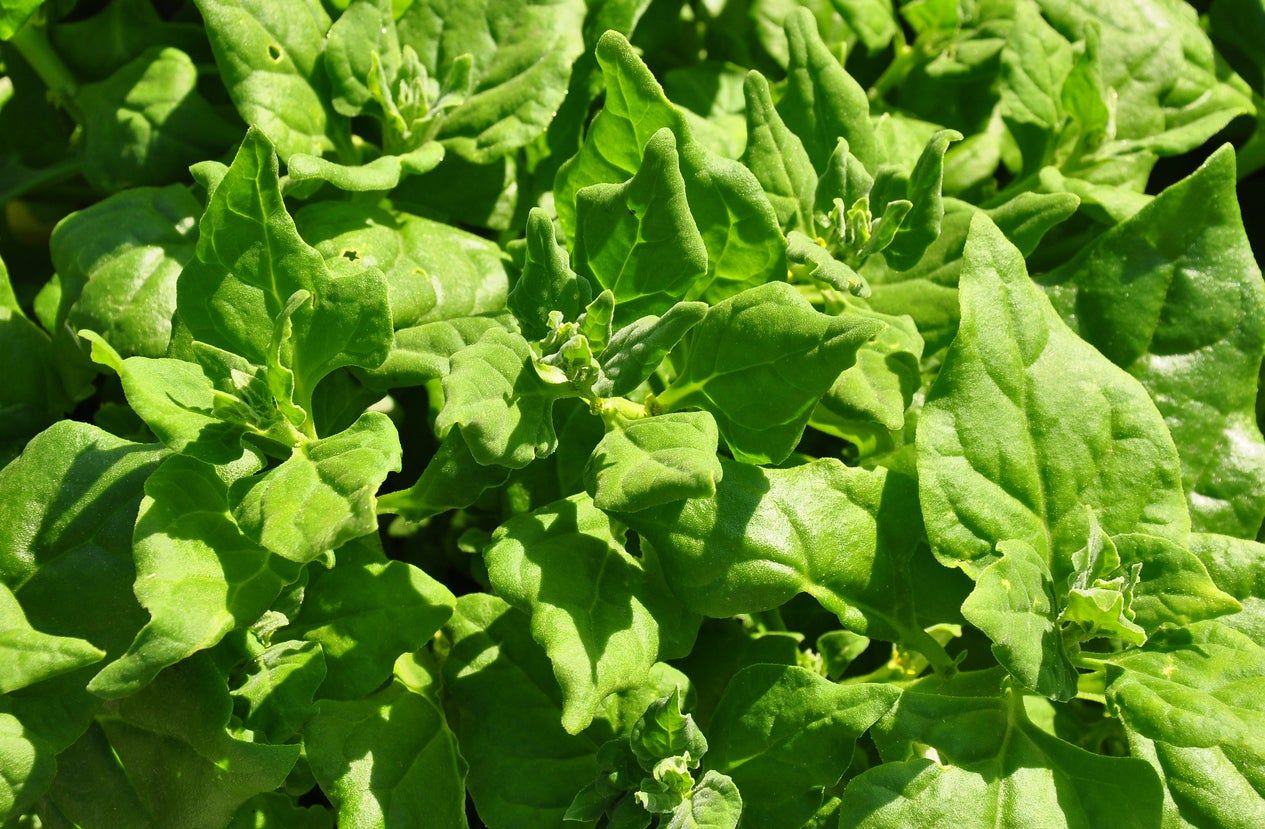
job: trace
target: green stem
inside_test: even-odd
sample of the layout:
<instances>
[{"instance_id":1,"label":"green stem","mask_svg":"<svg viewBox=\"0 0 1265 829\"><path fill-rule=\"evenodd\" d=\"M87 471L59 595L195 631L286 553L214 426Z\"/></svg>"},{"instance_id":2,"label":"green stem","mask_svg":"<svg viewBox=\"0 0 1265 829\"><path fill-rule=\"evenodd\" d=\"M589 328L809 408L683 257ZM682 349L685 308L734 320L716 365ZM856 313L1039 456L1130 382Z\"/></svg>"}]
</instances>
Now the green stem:
<instances>
[{"instance_id":1,"label":"green stem","mask_svg":"<svg viewBox=\"0 0 1265 829\"><path fill-rule=\"evenodd\" d=\"M787 627L778 608L751 614L754 621L766 631L787 631Z\"/></svg>"},{"instance_id":2,"label":"green stem","mask_svg":"<svg viewBox=\"0 0 1265 829\"><path fill-rule=\"evenodd\" d=\"M55 51L48 39L44 28L28 21L11 39L10 43L47 86L51 97L78 121L82 122L82 115L75 100L79 87L77 79Z\"/></svg>"},{"instance_id":3,"label":"green stem","mask_svg":"<svg viewBox=\"0 0 1265 829\"><path fill-rule=\"evenodd\" d=\"M937 674L945 676L951 676L957 672L957 665L954 659L950 656L941 643L920 627L914 629L901 631L903 644L919 653L927 659Z\"/></svg>"},{"instance_id":4,"label":"green stem","mask_svg":"<svg viewBox=\"0 0 1265 829\"><path fill-rule=\"evenodd\" d=\"M47 185L70 179L80 172L82 166L80 158L68 158L46 167L31 170L29 175L18 176L9 188L0 190L0 204L6 203Z\"/></svg>"}]
</instances>

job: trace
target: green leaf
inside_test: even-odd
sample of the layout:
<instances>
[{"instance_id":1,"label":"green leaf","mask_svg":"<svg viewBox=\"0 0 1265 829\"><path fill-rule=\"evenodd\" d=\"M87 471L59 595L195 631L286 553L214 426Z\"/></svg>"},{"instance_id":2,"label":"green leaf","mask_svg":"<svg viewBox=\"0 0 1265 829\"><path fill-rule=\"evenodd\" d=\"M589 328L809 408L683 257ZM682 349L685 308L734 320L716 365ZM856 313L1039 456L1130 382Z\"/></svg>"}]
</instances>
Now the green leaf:
<instances>
[{"instance_id":1,"label":"green leaf","mask_svg":"<svg viewBox=\"0 0 1265 829\"><path fill-rule=\"evenodd\" d=\"M800 654L797 635L786 631L757 632L736 619L705 619L694 648L689 655L677 663L690 679L698 699L693 709L693 715L706 729L716 705L732 677L746 666L762 664L796 665Z\"/></svg>"},{"instance_id":2,"label":"green leaf","mask_svg":"<svg viewBox=\"0 0 1265 829\"><path fill-rule=\"evenodd\" d=\"M919 261L927 249L940 235L944 209L941 192L943 182L945 153L950 143L962 140L962 135L952 130L940 130L931 137L913 169L906 190L906 198L913 204L891 241L883 250L886 263L899 270L913 266Z\"/></svg>"},{"instance_id":3,"label":"green leaf","mask_svg":"<svg viewBox=\"0 0 1265 829\"><path fill-rule=\"evenodd\" d=\"M910 315L914 320L930 354L947 347L956 332L960 313L957 285L963 262L962 257L971 222L978 209L953 199L947 199L939 238L930 245L918 263L904 272L888 267L881 255L869 257L862 270L872 290L867 302L874 310L891 315ZM1026 256L1032 253L1046 233L1074 214L1081 201L1070 193L1024 193L986 212L1014 245Z\"/></svg>"},{"instance_id":4,"label":"green leaf","mask_svg":"<svg viewBox=\"0 0 1265 829\"><path fill-rule=\"evenodd\" d=\"M509 284L505 268L505 255L495 243L450 225L406 213L339 201L311 203L297 212L294 219L301 235L331 263L349 261L382 270L386 276L392 320L397 330L439 321L458 323L465 318L494 316L503 313Z\"/></svg>"},{"instance_id":5,"label":"green leaf","mask_svg":"<svg viewBox=\"0 0 1265 829\"><path fill-rule=\"evenodd\" d=\"M830 254L822 244L797 230L792 230L787 235L788 279L802 279L842 293L863 296L868 292L868 286L856 271Z\"/></svg>"},{"instance_id":6,"label":"green leaf","mask_svg":"<svg viewBox=\"0 0 1265 829\"><path fill-rule=\"evenodd\" d=\"M1067 651L1059 621L1060 606L1046 558L1025 541L1002 541L998 546L999 557L980 572L974 589L962 607L963 616L993 641L992 651L998 662L1027 687L1055 700L1066 701L1077 694L1078 674Z\"/></svg>"},{"instance_id":7,"label":"green leaf","mask_svg":"<svg viewBox=\"0 0 1265 829\"><path fill-rule=\"evenodd\" d=\"M26 441L71 408L81 392L78 386L90 383L90 376L80 377L79 354L68 331L63 330L52 337L24 315L13 293L7 269L0 263L0 326L0 355L9 371L6 381L0 388L0 462L6 461L19 452Z\"/></svg>"},{"instance_id":8,"label":"green leaf","mask_svg":"<svg viewBox=\"0 0 1265 829\"><path fill-rule=\"evenodd\" d=\"M299 444L282 464L258 476L236 480L230 491L233 516L245 534L275 555L302 565L377 529L375 494L388 473L400 470L401 454L398 436L389 418L378 412L366 412L348 429L330 437Z\"/></svg>"},{"instance_id":9,"label":"green leaf","mask_svg":"<svg viewBox=\"0 0 1265 829\"><path fill-rule=\"evenodd\" d=\"M424 385L434 380L442 380L451 371L451 358L464 348L476 342L490 330L507 328L511 323L506 316L472 316L422 324L397 331L394 344L385 362L375 369L358 373L370 387L382 390Z\"/></svg>"},{"instance_id":10,"label":"green leaf","mask_svg":"<svg viewBox=\"0 0 1265 829\"><path fill-rule=\"evenodd\" d=\"M1132 218L1106 232L1071 262L1041 278L1053 287L1057 308L1084 338L1145 385L1172 432L1182 463L1182 476L1195 530L1254 538L1265 516L1265 442L1255 421L1256 380L1265 352L1265 288L1241 220L1237 197L1233 149L1226 145L1213 154L1194 174L1168 188Z\"/></svg>"},{"instance_id":11,"label":"green leaf","mask_svg":"<svg viewBox=\"0 0 1265 829\"><path fill-rule=\"evenodd\" d=\"M507 298L507 305L518 320L526 336L532 339L543 338L548 332L548 318L551 311L561 311L564 320L575 321L592 299L592 288L586 279L579 277L571 270L565 248L557 242L552 220L542 208L533 208L527 217L525 260L521 275Z\"/></svg>"},{"instance_id":12,"label":"green leaf","mask_svg":"<svg viewBox=\"0 0 1265 829\"><path fill-rule=\"evenodd\" d=\"M664 312L676 302L696 294L696 285L707 270L707 250L691 215L680 170L674 135L667 127L656 132L646 144L637 173L624 184L593 184L576 193L575 261L578 272L615 293L617 325L625 324L644 315Z\"/></svg>"},{"instance_id":13,"label":"green leaf","mask_svg":"<svg viewBox=\"0 0 1265 829\"><path fill-rule=\"evenodd\" d=\"M687 333L705 317L707 305L701 302L678 302L660 317L651 315L637 320L616 331L600 355L602 375L593 385L593 392L606 396L620 396L630 393L647 380Z\"/></svg>"},{"instance_id":14,"label":"green leaf","mask_svg":"<svg viewBox=\"0 0 1265 829\"><path fill-rule=\"evenodd\" d=\"M1138 625L1150 632L1165 626L1183 627L1196 622L1235 612L1240 609L1239 603L1215 584L1195 552L1167 540L1139 534L1123 534L1113 539L1125 566L1141 564L1141 580L1134 586L1132 607Z\"/></svg>"},{"instance_id":15,"label":"green leaf","mask_svg":"<svg viewBox=\"0 0 1265 829\"><path fill-rule=\"evenodd\" d=\"M841 373L813 411L810 422L815 428L857 442L873 428L873 423L891 432L900 431L905 425L906 413L922 384L921 363L924 344L916 326L909 317L895 317L857 310L863 316L873 316L886 324L874 340L858 348L855 364Z\"/></svg>"},{"instance_id":16,"label":"green leaf","mask_svg":"<svg viewBox=\"0 0 1265 829\"><path fill-rule=\"evenodd\" d=\"M568 734L561 725L562 698L545 653L531 640L526 618L492 595L473 593L458 598L455 613L443 633L451 646L442 666L446 698L457 715L451 720L468 767L467 785L479 817L493 829L556 829L577 791L597 775L596 749L612 735L596 727L577 735ZM505 745L514 745L515 751L506 752Z\"/></svg>"},{"instance_id":17,"label":"green leaf","mask_svg":"<svg viewBox=\"0 0 1265 829\"><path fill-rule=\"evenodd\" d=\"M391 3L380 0L361 1L344 4L344 11L326 33L323 63L332 91L331 103L335 111L349 117L358 115L377 98L378 83L387 84L396 77L401 58L400 46Z\"/></svg>"},{"instance_id":18,"label":"green leaf","mask_svg":"<svg viewBox=\"0 0 1265 829\"><path fill-rule=\"evenodd\" d=\"M839 137L846 139L852 154L869 170L877 169L878 151L874 131L869 121L869 102L865 92L832 55L818 33L817 22L808 9L797 9L787 15L785 23L789 54L786 89L778 104L778 111L791 131L801 139L814 167L823 171Z\"/></svg>"},{"instance_id":19,"label":"green leaf","mask_svg":"<svg viewBox=\"0 0 1265 829\"><path fill-rule=\"evenodd\" d=\"M798 230L807 233L814 233L813 210L818 179L803 143L786 125L774 107L767 80L759 72L751 71L746 77L743 88L746 104L747 144L742 161L760 183L776 212L783 231Z\"/></svg>"},{"instance_id":20,"label":"green leaf","mask_svg":"<svg viewBox=\"0 0 1265 829\"><path fill-rule=\"evenodd\" d=\"M772 665L756 665L739 672L731 680L709 726L710 749L705 762L709 768L728 774L742 794L744 825L773 827L802 824L821 806L825 790L835 787L851 763L855 741L889 710L899 695L893 686L866 683L841 686L803 668Z\"/></svg>"},{"instance_id":21,"label":"green leaf","mask_svg":"<svg viewBox=\"0 0 1265 829\"><path fill-rule=\"evenodd\" d=\"M463 509L474 503L487 490L504 484L512 471L502 466L479 464L474 458L458 428L449 432L415 484L409 488L384 495L377 500L378 513L399 514L411 521L420 521L456 509Z\"/></svg>"},{"instance_id":22,"label":"green leaf","mask_svg":"<svg viewBox=\"0 0 1265 829\"><path fill-rule=\"evenodd\" d=\"M736 829L743 814L743 801L738 789L730 778L713 770L708 770L684 802L678 805L664 826L668 829Z\"/></svg>"},{"instance_id":23,"label":"green leaf","mask_svg":"<svg viewBox=\"0 0 1265 829\"><path fill-rule=\"evenodd\" d=\"M188 164L223 153L238 138L238 127L225 121L197 91L198 70L189 55L177 48L157 47L146 50L103 81L82 86L74 98L82 111L85 124L83 170L88 181L100 190L115 191L140 185L161 185L183 176Z\"/></svg>"},{"instance_id":24,"label":"green leaf","mask_svg":"<svg viewBox=\"0 0 1265 829\"><path fill-rule=\"evenodd\" d=\"M682 412L634 420L613 426L595 449L586 470L586 486L597 507L606 511L631 512L687 498L706 498L714 495L723 471L716 453L719 435L714 418L706 412Z\"/></svg>"},{"instance_id":25,"label":"green leaf","mask_svg":"<svg viewBox=\"0 0 1265 829\"><path fill-rule=\"evenodd\" d=\"M453 598L449 590L417 567L401 561L387 561L376 540L345 546L336 553L337 563L330 571L314 571L297 617L276 636L320 643L328 672L320 688L323 699L356 699L379 687L399 655L420 649L452 614Z\"/></svg>"},{"instance_id":26,"label":"green leaf","mask_svg":"<svg viewBox=\"0 0 1265 829\"><path fill-rule=\"evenodd\" d=\"M0 40L6 41L11 39L23 26L32 15L44 4L47 0L8 0L0 9ZM0 808L0 814L4 814L4 810Z\"/></svg>"},{"instance_id":27,"label":"green leaf","mask_svg":"<svg viewBox=\"0 0 1265 829\"><path fill-rule=\"evenodd\" d=\"M454 736L449 729L436 695L417 693L396 681L368 698L345 702L323 700L304 730L304 748L318 783L338 808L339 825L381 829L401 825L465 827L464 765Z\"/></svg>"},{"instance_id":28,"label":"green leaf","mask_svg":"<svg viewBox=\"0 0 1265 829\"><path fill-rule=\"evenodd\" d=\"M840 15L849 28L856 33L868 52L876 52L888 45L899 29L890 0L831 0L831 4Z\"/></svg>"},{"instance_id":29,"label":"green leaf","mask_svg":"<svg viewBox=\"0 0 1265 829\"><path fill-rule=\"evenodd\" d=\"M111 704L98 718L116 755L155 825L211 828L226 826L237 809L254 795L280 787L299 756L298 745L273 746L231 736L227 729L231 714L231 700L224 680L208 656L198 655L164 671L143 691Z\"/></svg>"},{"instance_id":30,"label":"green leaf","mask_svg":"<svg viewBox=\"0 0 1265 829\"><path fill-rule=\"evenodd\" d=\"M844 791L840 825L869 829L947 825L976 829L1003 827L1015 829L1039 825L1086 829L1106 824L1138 828L1159 826L1161 789L1154 774L1141 759L1099 756L1060 739L1035 726L1026 711L1022 695L1012 690L998 695L999 671L965 673L951 680L925 679L904 690L895 708L871 732L886 762L855 777ZM907 760L915 751L923 757Z\"/></svg>"},{"instance_id":31,"label":"green leaf","mask_svg":"<svg viewBox=\"0 0 1265 829\"><path fill-rule=\"evenodd\" d=\"M452 152L477 163L490 162L532 142L546 129L564 99L573 65L584 49L582 33L586 4L580 0L541 3L516 0L489 2L485 0L414 0L398 22L400 42L415 49L432 78L447 78L455 61L469 54L473 59L474 90L443 117L440 138Z\"/></svg>"},{"instance_id":32,"label":"green leaf","mask_svg":"<svg viewBox=\"0 0 1265 829\"><path fill-rule=\"evenodd\" d=\"M203 367L194 362L167 358L130 357L122 361L112 347L92 331L80 331L81 337L91 343L93 360L112 369L119 375L129 406L162 443L175 452L188 455L208 463L228 463L243 456L242 436L249 431L264 432L252 428L251 417L254 413L245 401L218 389Z\"/></svg>"},{"instance_id":33,"label":"green leaf","mask_svg":"<svg viewBox=\"0 0 1265 829\"><path fill-rule=\"evenodd\" d=\"M536 459L551 455L558 445L551 414L554 401L572 394L567 387L547 384L536 372L530 346L521 336L501 329L489 329L477 342L452 355L450 372L444 379L445 403L436 420L436 430L444 436L455 426L459 426L474 459L481 464L521 468Z\"/></svg>"},{"instance_id":34,"label":"green leaf","mask_svg":"<svg viewBox=\"0 0 1265 829\"><path fill-rule=\"evenodd\" d=\"M0 578L17 598L31 627L50 635L83 639L112 659L124 651L146 618L133 593L132 531L143 495L142 485L166 453L157 447L122 440L84 423L64 420L30 441L24 453L0 471L0 502L7 506L0 518ZM8 696L12 712L21 717L25 725L60 748L72 743L84 729L99 701L82 689L95 669L88 667L52 679L33 689Z\"/></svg>"},{"instance_id":35,"label":"green leaf","mask_svg":"<svg viewBox=\"0 0 1265 829\"><path fill-rule=\"evenodd\" d=\"M90 826L102 823L126 829L143 829L153 825L153 820L127 775L100 725L93 723L74 744L56 756L57 773L41 807L45 814L56 812L61 818L80 826Z\"/></svg>"},{"instance_id":36,"label":"green leaf","mask_svg":"<svg viewBox=\"0 0 1265 829\"><path fill-rule=\"evenodd\" d=\"M827 458L784 469L764 469L722 459L723 475L714 498L694 499L619 516L650 544L661 563L669 588L688 608L708 616L723 617L774 609L801 592L807 592L854 632L894 641L922 633L912 620L911 597L899 585L908 583L908 560L918 542L918 524L911 482L894 473L849 468L836 460Z\"/></svg>"},{"instance_id":37,"label":"green leaf","mask_svg":"<svg viewBox=\"0 0 1265 829\"><path fill-rule=\"evenodd\" d=\"M62 286L62 303L68 324L75 329L86 328L96 331L124 356L162 357L167 353L176 303L176 284L181 270L194 254L199 204L184 186L171 185L161 188L135 188L113 195L61 220L54 230L48 245Z\"/></svg>"},{"instance_id":38,"label":"green leaf","mask_svg":"<svg viewBox=\"0 0 1265 829\"><path fill-rule=\"evenodd\" d=\"M244 681L232 691L235 704L245 710L242 719L246 726L272 743L283 742L298 734L314 711L314 698L326 676L327 670L322 646L314 641L290 641L275 644L255 656L248 665L249 672Z\"/></svg>"},{"instance_id":39,"label":"green leaf","mask_svg":"<svg viewBox=\"0 0 1265 829\"><path fill-rule=\"evenodd\" d=\"M363 164L341 164L304 153L294 153L287 159L287 174L286 191L306 192L303 185L327 183L340 190L352 192L392 191L406 176L423 174L435 168L444 158L444 147L430 140L413 150L396 155L384 155Z\"/></svg>"},{"instance_id":40,"label":"green leaf","mask_svg":"<svg viewBox=\"0 0 1265 829\"><path fill-rule=\"evenodd\" d=\"M287 159L296 152L319 156L336 145L330 136L338 131L337 116L327 108L328 90L321 63L325 35L331 22L318 0L196 0L222 78L243 120L261 130Z\"/></svg>"},{"instance_id":41,"label":"green leaf","mask_svg":"<svg viewBox=\"0 0 1265 829\"><path fill-rule=\"evenodd\" d=\"M80 638L49 635L32 627L16 598L8 587L0 582L0 693L8 693L60 674L98 662L105 656L104 652ZM0 813L5 812L0 803Z\"/></svg>"},{"instance_id":42,"label":"green leaf","mask_svg":"<svg viewBox=\"0 0 1265 829\"><path fill-rule=\"evenodd\" d=\"M0 821L23 813L36 802L52 782L57 768L55 754L39 738L28 731L18 719L7 713L0 712Z\"/></svg>"},{"instance_id":43,"label":"green leaf","mask_svg":"<svg viewBox=\"0 0 1265 829\"><path fill-rule=\"evenodd\" d=\"M276 363L271 354L274 323L297 292L306 291L312 296L291 315L292 337L284 346L295 384L295 403L308 410L316 383L335 368L351 365L373 368L384 361L392 340L386 283L381 273L371 269L335 277L318 252L301 240L282 200L277 174L277 157L261 131L251 129L227 174L215 189L202 220L196 259L187 265L178 284L179 315L196 339L230 350L261 366Z\"/></svg>"},{"instance_id":44,"label":"green leaf","mask_svg":"<svg viewBox=\"0 0 1265 829\"><path fill-rule=\"evenodd\" d=\"M266 611L286 584L298 578L298 566L273 556L243 534L229 512L227 484L211 466L189 457L169 458L148 478L133 537L137 576L134 593L151 616L123 656L103 668L88 685L90 691L109 700L129 695L146 686L161 670L215 644L233 630L247 627Z\"/></svg>"},{"instance_id":45,"label":"green leaf","mask_svg":"<svg viewBox=\"0 0 1265 829\"><path fill-rule=\"evenodd\" d=\"M629 734L629 748L643 769L650 770L660 761L669 758L688 755L690 767L696 766L709 750L708 741L699 729L691 716L682 710L680 692L675 691L666 697L652 702L633 725Z\"/></svg>"},{"instance_id":46,"label":"green leaf","mask_svg":"<svg viewBox=\"0 0 1265 829\"><path fill-rule=\"evenodd\" d=\"M1194 7L1164 0L1113 0L1087 5L1037 0L1046 16L1057 31L1074 41L1088 39L1087 30L1097 26L1104 34L1100 41L1099 56L1103 86L1114 91L1114 140L1105 144L1100 153L1107 157L1140 151L1166 155L1180 154L1200 146L1238 115L1253 111L1243 80L1225 70L1201 26Z\"/></svg>"},{"instance_id":47,"label":"green leaf","mask_svg":"<svg viewBox=\"0 0 1265 829\"><path fill-rule=\"evenodd\" d=\"M296 800L284 794L267 793L252 799L239 810L228 829L259 829L260 827L281 826L287 829L334 829L334 816L326 807L318 805L306 806L298 806Z\"/></svg>"},{"instance_id":48,"label":"green leaf","mask_svg":"<svg viewBox=\"0 0 1265 829\"><path fill-rule=\"evenodd\" d=\"M563 696L562 724L569 733L578 733L590 724L607 695L637 686L655 661L688 653L698 620L680 608L664 588L657 573L625 551L608 518L585 495L578 495L514 518L498 528L484 554L490 581L499 596L531 617L531 637L546 650Z\"/></svg>"},{"instance_id":49,"label":"green leaf","mask_svg":"<svg viewBox=\"0 0 1265 829\"><path fill-rule=\"evenodd\" d=\"M961 279L962 322L920 417L917 441L920 496L928 535L939 559L975 575L996 558L995 543L1004 540L1024 540L1048 562L1055 581L1069 574L1071 554L1087 535L1087 506L1093 510L1107 533L1142 532L1183 544L1190 530L1176 450L1162 418L1139 383L1082 341L1061 321L1040 289L1028 280L1020 254L989 220L978 216L972 221Z\"/></svg>"},{"instance_id":50,"label":"green leaf","mask_svg":"<svg viewBox=\"0 0 1265 829\"><path fill-rule=\"evenodd\" d=\"M1150 640L1144 648L1109 657L1106 667L1108 703L1124 725L1132 751L1152 764L1166 783L1165 826L1247 826L1256 814L1265 813L1265 799L1260 782L1265 766L1262 735L1265 731L1265 712L1260 705L1265 684L1265 651L1252 638L1215 621L1197 623Z\"/></svg>"},{"instance_id":51,"label":"green leaf","mask_svg":"<svg viewBox=\"0 0 1265 829\"><path fill-rule=\"evenodd\" d=\"M764 280L764 275L784 271L784 245L775 214L754 176L738 162L721 159L702 147L695 139L683 115L666 99L663 90L623 36L607 31L598 42L596 54L607 88L603 110L594 118L579 152L559 169L555 185L555 204L562 229L570 238L576 234L576 195L581 188L598 183L621 183L634 176L641 165L644 148L654 134L666 126L675 135L689 208L708 252L707 299L720 299Z\"/></svg>"},{"instance_id":52,"label":"green leaf","mask_svg":"<svg viewBox=\"0 0 1265 829\"><path fill-rule=\"evenodd\" d=\"M846 368L853 364L858 347L881 331L881 323L853 315L830 316L817 312L793 287L783 282L773 282L747 291L711 307L704 318L690 333L685 360L680 372L657 401L667 411L696 406L712 412L734 457L753 463L780 463L790 454L801 435L815 404Z\"/></svg>"}]
</instances>

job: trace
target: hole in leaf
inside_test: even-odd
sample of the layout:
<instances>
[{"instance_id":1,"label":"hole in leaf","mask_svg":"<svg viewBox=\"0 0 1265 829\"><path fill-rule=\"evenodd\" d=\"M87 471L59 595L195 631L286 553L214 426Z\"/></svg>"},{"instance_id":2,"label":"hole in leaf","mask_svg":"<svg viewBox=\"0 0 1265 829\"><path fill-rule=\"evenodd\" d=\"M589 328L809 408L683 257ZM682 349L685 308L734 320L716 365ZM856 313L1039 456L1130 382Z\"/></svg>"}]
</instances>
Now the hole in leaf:
<instances>
[{"instance_id":1,"label":"hole in leaf","mask_svg":"<svg viewBox=\"0 0 1265 829\"><path fill-rule=\"evenodd\" d=\"M269 56L274 62L280 62L284 53L281 46L275 43L271 43L267 48Z\"/></svg>"},{"instance_id":2,"label":"hole in leaf","mask_svg":"<svg viewBox=\"0 0 1265 829\"><path fill-rule=\"evenodd\" d=\"M353 262L360 259L360 254L355 249L346 249L342 251L341 255L348 260Z\"/></svg>"}]
</instances>

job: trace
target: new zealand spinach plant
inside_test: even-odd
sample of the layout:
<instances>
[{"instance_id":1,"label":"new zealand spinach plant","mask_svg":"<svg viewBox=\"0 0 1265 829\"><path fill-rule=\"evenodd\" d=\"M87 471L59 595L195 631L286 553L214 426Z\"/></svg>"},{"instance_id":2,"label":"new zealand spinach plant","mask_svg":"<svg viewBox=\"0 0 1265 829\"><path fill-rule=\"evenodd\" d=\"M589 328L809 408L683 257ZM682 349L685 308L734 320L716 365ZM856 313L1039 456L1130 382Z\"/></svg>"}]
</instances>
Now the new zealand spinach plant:
<instances>
[{"instance_id":1,"label":"new zealand spinach plant","mask_svg":"<svg viewBox=\"0 0 1265 829\"><path fill-rule=\"evenodd\" d=\"M0 506L0 826L4 829L348 829L608 827L612 829L1246 829L1265 826L1265 450L1257 398L1265 341L1265 286L1250 245L1265 241L1265 4L1256 0L379 0L3 0L0 12Z\"/></svg>"}]
</instances>

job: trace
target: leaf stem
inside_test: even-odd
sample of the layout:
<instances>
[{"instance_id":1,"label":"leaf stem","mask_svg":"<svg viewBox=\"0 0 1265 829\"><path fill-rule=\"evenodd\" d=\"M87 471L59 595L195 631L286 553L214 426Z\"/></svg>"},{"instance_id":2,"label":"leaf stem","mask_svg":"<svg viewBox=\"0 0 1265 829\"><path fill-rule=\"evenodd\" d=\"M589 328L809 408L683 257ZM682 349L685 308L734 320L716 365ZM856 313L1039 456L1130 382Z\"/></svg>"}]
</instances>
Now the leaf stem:
<instances>
[{"instance_id":1,"label":"leaf stem","mask_svg":"<svg viewBox=\"0 0 1265 829\"><path fill-rule=\"evenodd\" d=\"M32 21L22 27L9 41L47 87L51 99L69 112L76 121L82 122L82 116L75 99L79 90L78 81L53 48L43 27Z\"/></svg>"},{"instance_id":2,"label":"leaf stem","mask_svg":"<svg viewBox=\"0 0 1265 829\"><path fill-rule=\"evenodd\" d=\"M944 646L926 631L920 628L913 628L908 630L901 631L904 644L911 649L916 651L926 658L936 673L947 677L957 673L957 663L948 653Z\"/></svg>"}]
</instances>

